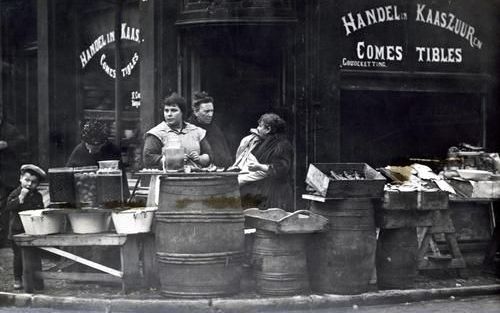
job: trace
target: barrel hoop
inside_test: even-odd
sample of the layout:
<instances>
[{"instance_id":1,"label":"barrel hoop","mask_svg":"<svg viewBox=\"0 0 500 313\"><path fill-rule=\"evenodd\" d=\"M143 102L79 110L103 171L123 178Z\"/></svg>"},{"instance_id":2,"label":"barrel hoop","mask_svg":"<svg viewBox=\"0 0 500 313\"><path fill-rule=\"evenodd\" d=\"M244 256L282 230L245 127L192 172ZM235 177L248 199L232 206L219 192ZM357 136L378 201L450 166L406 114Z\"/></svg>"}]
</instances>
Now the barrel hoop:
<instances>
[{"instance_id":1,"label":"barrel hoop","mask_svg":"<svg viewBox=\"0 0 500 313\"><path fill-rule=\"evenodd\" d=\"M235 251L231 252L210 253L190 254L181 254L156 252L157 259L159 263L176 264L196 264L200 265L207 264L227 264L242 263L244 256L244 252Z\"/></svg>"},{"instance_id":2,"label":"barrel hoop","mask_svg":"<svg viewBox=\"0 0 500 313\"><path fill-rule=\"evenodd\" d=\"M270 273L266 272L266 273L259 271L255 271L255 275L257 279L262 279L268 281L288 281L307 280L309 276L305 273Z\"/></svg>"},{"instance_id":3,"label":"barrel hoop","mask_svg":"<svg viewBox=\"0 0 500 313\"><path fill-rule=\"evenodd\" d=\"M229 215L238 216L244 216L242 210L233 210L215 211L209 212L199 210L201 211L196 211L174 212L159 212L155 213L155 216L166 217L175 217L180 216L178 217L189 216L225 216Z\"/></svg>"},{"instance_id":4,"label":"barrel hoop","mask_svg":"<svg viewBox=\"0 0 500 313\"><path fill-rule=\"evenodd\" d=\"M193 205L198 204L204 207L209 208L221 209L232 208L236 208L241 207L241 200L239 194L238 195L232 196L223 195L221 196L213 196L213 195L206 197L198 198L191 198L187 197L179 198L175 200L175 208L180 209L186 208Z\"/></svg>"},{"instance_id":5,"label":"barrel hoop","mask_svg":"<svg viewBox=\"0 0 500 313\"><path fill-rule=\"evenodd\" d=\"M357 210L349 211L351 210L347 211L338 211L334 212L330 211L328 213L322 212L315 212L313 213L318 213L326 217L368 217L372 216L372 210Z\"/></svg>"},{"instance_id":6,"label":"barrel hoop","mask_svg":"<svg viewBox=\"0 0 500 313\"><path fill-rule=\"evenodd\" d=\"M261 248L254 247L254 254L266 256L294 256L302 254L306 254L305 253L304 251L290 250L277 250Z\"/></svg>"},{"instance_id":7,"label":"barrel hoop","mask_svg":"<svg viewBox=\"0 0 500 313\"><path fill-rule=\"evenodd\" d=\"M227 214L165 214L157 213L156 217L156 221L160 222L169 223L177 223L186 222L191 223L195 222L202 223L213 223L217 222L224 223L243 223L245 219L241 213Z\"/></svg>"},{"instance_id":8,"label":"barrel hoop","mask_svg":"<svg viewBox=\"0 0 500 313\"><path fill-rule=\"evenodd\" d=\"M209 180L216 181L228 181L233 180L236 178L234 177L226 177L219 175L213 174L215 175L205 176L198 176L194 177L192 176L185 177L177 176L160 176L160 180L165 181L190 181L188 182L197 181L211 181Z\"/></svg>"}]
</instances>

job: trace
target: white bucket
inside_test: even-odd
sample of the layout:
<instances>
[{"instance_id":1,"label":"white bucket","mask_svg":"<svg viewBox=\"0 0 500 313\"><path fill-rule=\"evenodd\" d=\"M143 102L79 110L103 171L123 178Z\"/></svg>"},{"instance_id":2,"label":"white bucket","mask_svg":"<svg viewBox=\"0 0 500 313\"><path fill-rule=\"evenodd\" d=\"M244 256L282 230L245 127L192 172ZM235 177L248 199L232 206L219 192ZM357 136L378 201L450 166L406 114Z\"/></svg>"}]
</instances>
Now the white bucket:
<instances>
[{"instance_id":1,"label":"white bucket","mask_svg":"<svg viewBox=\"0 0 500 313\"><path fill-rule=\"evenodd\" d=\"M42 235L53 234L61 232L63 228L63 224L65 216L61 214L46 214L52 211L58 211L54 209L41 209L39 210L31 210L23 211L18 213L20 217L25 233L31 235Z\"/></svg>"},{"instance_id":2,"label":"white bucket","mask_svg":"<svg viewBox=\"0 0 500 313\"><path fill-rule=\"evenodd\" d=\"M95 212L81 211L83 212L68 213L68 217L74 233L80 234L97 233L104 232L109 229L110 221L110 217L108 212Z\"/></svg>"},{"instance_id":3,"label":"white bucket","mask_svg":"<svg viewBox=\"0 0 500 313\"><path fill-rule=\"evenodd\" d=\"M112 219L117 233L122 234L130 234L150 232L154 214L157 209L156 207L143 207L141 208L135 208L117 212L112 212Z\"/></svg>"}]
</instances>

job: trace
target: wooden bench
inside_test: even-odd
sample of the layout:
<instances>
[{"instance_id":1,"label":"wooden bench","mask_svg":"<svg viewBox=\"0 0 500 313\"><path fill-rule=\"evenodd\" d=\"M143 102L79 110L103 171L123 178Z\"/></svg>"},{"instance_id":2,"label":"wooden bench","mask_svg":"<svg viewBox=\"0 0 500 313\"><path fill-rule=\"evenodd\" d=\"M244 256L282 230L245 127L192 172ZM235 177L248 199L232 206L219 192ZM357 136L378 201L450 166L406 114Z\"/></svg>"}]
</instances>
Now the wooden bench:
<instances>
[{"instance_id":1,"label":"wooden bench","mask_svg":"<svg viewBox=\"0 0 500 313\"><path fill-rule=\"evenodd\" d=\"M131 235L111 233L98 233L96 234L69 234L37 235L20 234L12 237L22 251L23 267L23 283L25 292L32 292L36 289L40 290L44 288L43 279L64 279L76 281L120 282L124 293L141 287L154 285L156 280L154 256L155 252L154 243L151 239L152 234L135 234ZM58 247L74 247L76 246L116 246L120 247L121 270L114 269L57 248ZM101 271L102 273L56 272L42 271L41 262L41 250L50 252ZM143 247L143 276L141 276L140 265L140 247L141 243Z\"/></svg>"}]
</instances>

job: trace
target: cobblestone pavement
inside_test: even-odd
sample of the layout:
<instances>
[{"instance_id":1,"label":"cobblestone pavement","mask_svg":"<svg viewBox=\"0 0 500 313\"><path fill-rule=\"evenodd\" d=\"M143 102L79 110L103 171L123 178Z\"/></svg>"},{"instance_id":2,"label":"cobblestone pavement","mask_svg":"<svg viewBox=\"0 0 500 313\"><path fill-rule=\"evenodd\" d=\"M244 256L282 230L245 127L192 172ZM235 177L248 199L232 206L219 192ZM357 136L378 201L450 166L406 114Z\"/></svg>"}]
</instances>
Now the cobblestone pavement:
<instances>
[{"instance_id":1,"label":"cobblestone pavement","mask_svg":"<svg viewBox=\"0 0 500 313\"><path fill-rule=\"evenodd\" d=\"M424 288L422 289L453 287L490 285L500 283L500 279L488 274L481 273L479 268L468 269L466 278L457 278L456 271L441 271L418 276L416 281L415 288ZM120 285L109 285L82 283L75 283L67 281L51 280L46 280L46 288L38 293L56 296L70 296L113 299L114 298L123 298ZM21 292L13 290L12 262L12 252L10 248L2 248L0 251L0 290L7 292ZM156 289L144 289L139 291L127 294L126 298L131 299L162 299L162 297ZM253 281L245 278L242 282L242 292L235 297L241 298L259 298L259 295L255 294ZM43 259L43 268L49 268L53 266L57 263L57 259L49 256ZM252 277L248 270L246 278ZM376 287L372 286L372 291L376 291Z\"/></svg>"}]
</instances>

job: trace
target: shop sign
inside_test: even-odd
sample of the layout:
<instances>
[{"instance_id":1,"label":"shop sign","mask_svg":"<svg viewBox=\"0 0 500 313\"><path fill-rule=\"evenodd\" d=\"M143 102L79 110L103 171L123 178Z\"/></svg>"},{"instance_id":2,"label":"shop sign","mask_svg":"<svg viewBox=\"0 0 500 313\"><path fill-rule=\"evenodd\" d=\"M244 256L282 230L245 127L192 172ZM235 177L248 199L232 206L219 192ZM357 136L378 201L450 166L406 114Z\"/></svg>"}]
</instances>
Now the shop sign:
<instances>
[{"instance_id":1,"label":"shop sign","mask_svg":"<svg viewBox=\"0 0 500 313\"><path fill-rule=\"evenodd\" d=\"M98 35L92 43L84 50L79 55L81 65L83 70L88 65L92 58L98 54L105 47L110 44L115 42L115 32L113 31ZM127 23L121 23L121 40L127 40L140 43L140 29L127 25ZM123 68L121 68L119 72L123 78L131 75L134 68L139 60L139 54L136 51L131 58ZM116 78L116 70L107 63L107 54L102 53L98 59L99 65L106 74L112 78Z\"/></svg>"},{"instance_id":2,"label":"shop sign","mask_svg":"<svg viewBox=\"0 0 500 313\"><path fill-rule=\"evenodd\" d=\"M364 9L349 9L340 15L341 29L344 38L342 55L339 66L362 69L393 69L424 68L432 70L438 65L447 70L454 65L459 69L463 69L472 64L477 63L478 55L484 45L483 40L478 36L477 27L469 22L459 13L455 12L448 6L444 8L436 8L422 0L411 5L381 5Z\"/></svg>"}]
</instances>

